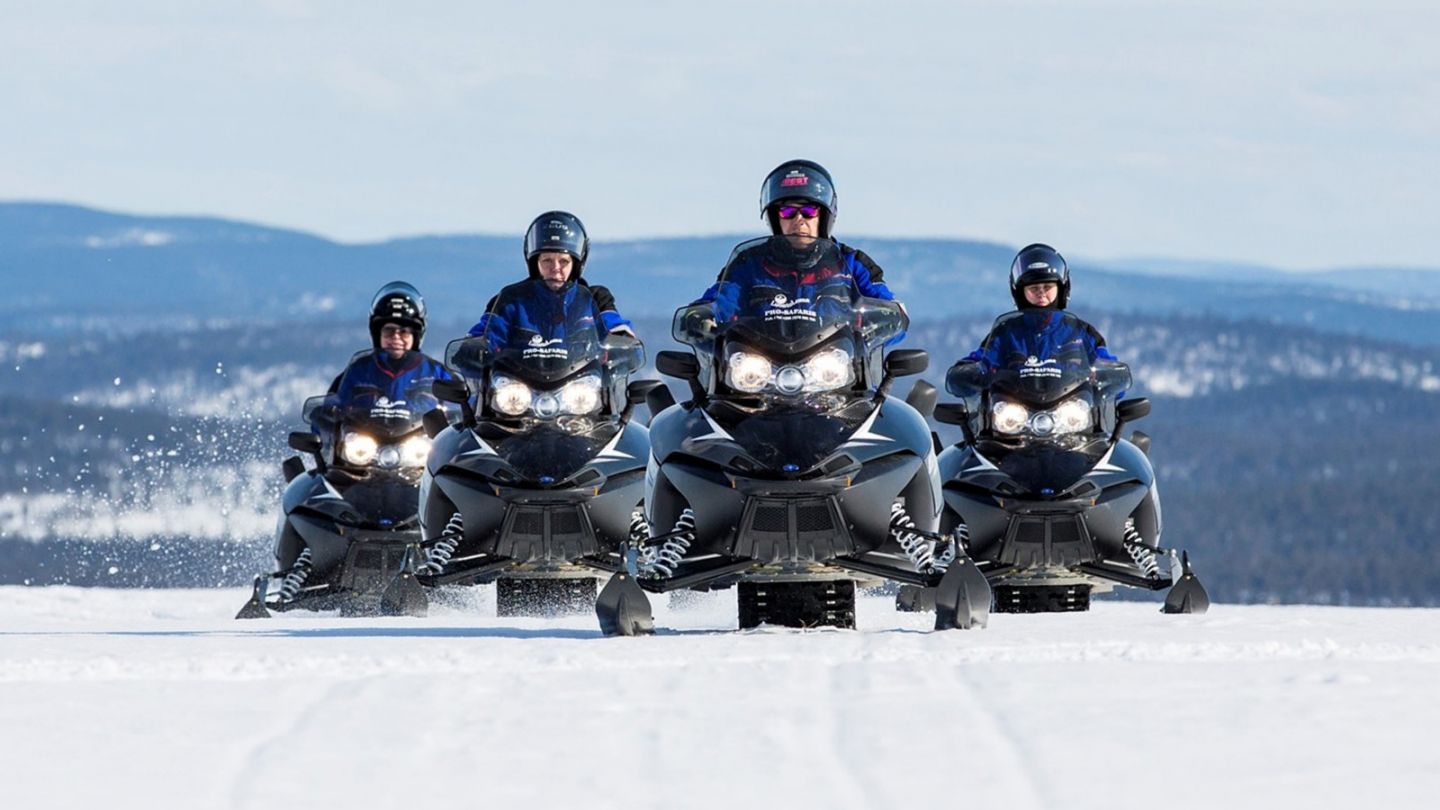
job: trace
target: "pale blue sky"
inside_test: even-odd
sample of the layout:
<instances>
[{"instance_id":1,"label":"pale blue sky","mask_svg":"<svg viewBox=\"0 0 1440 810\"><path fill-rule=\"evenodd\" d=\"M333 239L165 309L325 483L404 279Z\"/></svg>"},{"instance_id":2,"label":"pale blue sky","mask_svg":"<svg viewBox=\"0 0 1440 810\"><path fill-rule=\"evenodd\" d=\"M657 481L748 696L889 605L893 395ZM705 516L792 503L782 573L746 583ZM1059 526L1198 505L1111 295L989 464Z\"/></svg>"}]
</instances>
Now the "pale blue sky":
<instances>
[{"instance_id":1,"label":"pale blue sky","mask_svg":"<svg viewBox=\"0 0 1440 810\"><path fill-rule=\"evenodd\" d=\"M1440 5L1432 2L1102 2L811 2L352 2L0 2L0 199L55 199L139 213L212 214L307 230L349 242L423 233L520 232L536 212L557 206L580 214L596 238L757 231L759 180L785 157L810 156L832 169L841 195L840 234L976 237L1013 244L1043 239L1071 254L1110 257L1142 255L1251 261L1298 269L1364 264L1437 266L1432 237L1440 205Z\"/></svg>"}]
</instances>

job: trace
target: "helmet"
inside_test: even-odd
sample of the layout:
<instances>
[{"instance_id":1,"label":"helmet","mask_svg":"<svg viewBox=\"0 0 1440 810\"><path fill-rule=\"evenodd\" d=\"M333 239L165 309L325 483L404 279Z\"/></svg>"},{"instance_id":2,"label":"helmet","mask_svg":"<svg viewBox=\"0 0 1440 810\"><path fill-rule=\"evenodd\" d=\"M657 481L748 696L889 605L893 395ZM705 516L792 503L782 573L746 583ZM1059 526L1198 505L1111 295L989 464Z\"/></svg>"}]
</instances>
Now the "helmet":
<instances>
[{"instance_id":1,"label":"helmet","mask_svg":"<svg viewBox=\"0 0 1440 810\"><path fill-rule=\"evenodd\" d=\"M533 220L526 232L524 243L524 253L531 278L538 277L538 255L542 252L564 252L572 256L576 262L571 278L575 279L580 276L588 254L588 237L581 221L574 215L564 211L550 211L540 215Z\"/></svg>"},{"instance_id":2,"label":"helmet","mask_svg":"<svg viewBox=\"0 0 1440 810\"><path fill-rule=\"evenodd\" d=\"M426 325L426 307L423 298L415 287L404 281L394 281L383 286L374 296L370 310L369 326L374 347L379 348L381 328L387 323L395 323L412 328L415 332L414 350L420 349Z\"/></svg>"},{"instance_id":3,"label":"helmet","mask_svg":"<svg viewBox=\"0 0 1440 810\"><path fill-rule=\"evenodd\" d=\"M760 203L762 218L767 220L774 235L780 233L779 220L775 208L779 202L786 200L808 200L822 207L820 226L820 236L829 237L838 208L838 199L830 173L814 161L796 159L783 163L768 174L762 185Z\"/></svg>"},{"instance_id":4,"label":"helmet","mask_svg":"<svg viewBox=\"0 0 1440 810\"><path fill-rule=\"evenodd\" d=\"M1057 309L1066 309L1071 285L1068 267L1064 259L1054 248L1042 243L1034 243L1021 249L1013 260L1010 272L1010 287L1016 307L1020 309L1034 308L1025 298L1022 288L1032 284L1054 282L1059 286L1054 305Z\"/></svg>"}]
</instances>

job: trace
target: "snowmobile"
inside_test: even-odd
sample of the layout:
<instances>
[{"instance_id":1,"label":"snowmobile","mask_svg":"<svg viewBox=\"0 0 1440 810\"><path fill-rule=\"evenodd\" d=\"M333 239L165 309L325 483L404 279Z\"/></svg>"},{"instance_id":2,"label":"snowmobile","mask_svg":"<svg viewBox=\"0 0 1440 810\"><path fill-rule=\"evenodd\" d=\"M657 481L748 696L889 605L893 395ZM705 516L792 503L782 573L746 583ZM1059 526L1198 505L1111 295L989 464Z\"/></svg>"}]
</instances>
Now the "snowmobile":
<instances>
[{"instance_id":1,"label":"snowmobile","mask_svg":"<svg viewBox=\"0 0 1440 810\"><path fill-rule=\"evenodd\" d=\"M991 331L998 345L1029 350L1009 353L1001 367L989 369L974 361L960 362L947 373L946 390L961 401L937 406L936 420L960 426L966 439L939 454L945 506L940 535L967 552L993 587L995 612L1087 611L1091 596L1122 586L1168 592L1162 611L1169 613L1205 613L1209 596L1191 568L1188 552L1160 547L1161 509L1154 471L1148 457L1150 438L1136 431L1129 440L1121 437L1122 427L1150 413L1147 398L1119 399L1132 382L1126 364L1093 358L1072 342L1065 351L1047 352L1036 347L1037 318L1061 318L1058 329L1080 331L1080 321L1066 312L1032 311L1001 315ZM927 609L934 595L921 589L903 587L896 604L902 609Z\"/></svg>"},{"instance_id":2,"label":"snowmobile","mask_svg":"<svg viewBox=\"0 0 1440 810\"><path fill-rule=\"evenodd\" d=\"M987 582L967 560L951 560L944 580L929 555L941 508L936 452L924 415L888 393L895 378L923 372L928 358L923 351L897 350L881 357L886 343L903 335L909 320L897 302L860 297L835 242L778 236L743 242L733 250L711 299L677 310L672 335L694 352L659 352L657 370L687 382L692 398L677 405L666 388L649 392L651 450L646 477L645 536L626 548L627 569L612 576L595 605L602 631L610 636L653 632L653 616L646 593L737 587L739 627L761 625L854 627L856 582L895 581L938 587L937 627L984 626L990 602Z\"/></svg>"},{"instance_id":3,"label":"snowmobile","mask_svg":"<svg viewBox=\"0 0 1440 810\"><path fill-rule=\"evenodd\" d=\"M423 539L405 570L395 578L385 596L387 611L416 615L425 613L430 588L495 582L498 615L534 615L593 610L599 576L621 568L620 550L637 526L648 447L647 427L631 420L632 409L655 382L626 382L644 363L643 346L633 336L601 333L588 289L577 284L567 299L524 284L506 288L491 306L489 318L519 309L556 308L533 314L534 330L509 323L504 339L489 333L454 341L447 347L447 363L461 378L434 384L437 396L462 408L457 425L437 425L433 450L420 483L420 523Z\"/></svg>"},{"instance_id":4,"label":"snowmobile","mask_svg":"<svg viewBox=\"0 0 1440 810\"><path fill-rule=\"evenodd\" d=\"M426 385L395 401L387 396L360 396L347 403L337 403L333 395L308 398L301 413L314 431L290 433L289 446L313 457L315 467L307 469L299 455L287 459L281 464L287 484L283 494L275 551L280 570L255 578L252 596L236 618L256 618L298 608L322 610L338 609L347 614L372 614L380 610L380 596L402 566L407 549L419 541L418 487L431 442L423 427L424 416L439 404ZM278 580L278 587L270 594L270 583Z\"/></svg>"}]
</instances>

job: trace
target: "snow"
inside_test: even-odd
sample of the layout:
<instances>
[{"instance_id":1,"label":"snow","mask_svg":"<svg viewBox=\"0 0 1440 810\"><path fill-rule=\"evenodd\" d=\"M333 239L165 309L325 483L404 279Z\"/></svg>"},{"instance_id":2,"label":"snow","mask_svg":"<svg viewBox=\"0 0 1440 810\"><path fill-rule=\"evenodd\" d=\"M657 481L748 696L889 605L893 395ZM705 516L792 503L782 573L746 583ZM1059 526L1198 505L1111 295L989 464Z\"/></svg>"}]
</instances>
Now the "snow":
<instances>
[{"instance_id":1,"label":"snow","mask_svg":"<svg viewBox=\"0 0 1440 810\"><path fill-rule=\"evenodd\" d=\"M897 614L881 596L861 599L858 631L734 630L734 595L712 593L684 612L656 599L661 635L634 639L599 638L592 617L496 619L491 588L462 589L423 619L346 618L316 613L240 623L230 618L247 595L235 589L183 591L0 587L0 750L7 807L207 808L316 807L739 807L788 801L802 807L885 807L946 804L1013 808L1157 806L1211 808L1417 803L1440 791L1440 754L1431 743L1440 712L1440 610L1218 606L1205 616L1161 616L1150 603L1100 603L1088 614L995 617L984 631L930 633L928 615Z\"/></svg>"},{"instance_id":2,"label":"snow","mask_svg":"<svg viewBox=\"0 0 1440 810\"><path fill-rule=\"evenodd\" d=\"M132 228L100 235L87 236L84 240L85 247L93 249L102 249L120 247L157 247L169 244L176 240L176 235L169 232L140 228Z\"/></svg>"}]
</instances>

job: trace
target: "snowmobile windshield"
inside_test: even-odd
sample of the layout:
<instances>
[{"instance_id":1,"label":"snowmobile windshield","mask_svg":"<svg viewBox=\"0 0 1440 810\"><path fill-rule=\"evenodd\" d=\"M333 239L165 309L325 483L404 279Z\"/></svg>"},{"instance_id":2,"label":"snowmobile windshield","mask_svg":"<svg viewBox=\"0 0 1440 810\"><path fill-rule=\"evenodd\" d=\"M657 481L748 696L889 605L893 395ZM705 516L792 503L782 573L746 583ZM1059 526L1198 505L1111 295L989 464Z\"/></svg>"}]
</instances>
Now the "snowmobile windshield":
<instances>
[{"instance_id":1,"label":"snowmobile windshield","mask_svg":"<svg viewBox=\"0 0 1440 810\"><path fill-rule=\"evenodd\" d=\"M1009 313L996 320L985 348L986 354L998 358L998 364L990 370L990 387L993 392L1016 398L1030 404L1043 405L1054 403L1093 383L1102 383L1104 387L1124 389L1128 383L1128 368L1121 364L1099 362L1091 343L1086 340L1087 331L1083 321L1062 310L1030 310ZM1099 374L1099 366L1105 366L1105 374ZM1123 369L1124 384L1118 384Z\"/></svg>"},{"instance_id":2,"label":"snowmobile windshield","mask_svg":"<svg viewBox=\"0 0 1440 810\"><path fill-rule=\"evenodd\" d=\"M538 280L506 287L486 314L484 334L452 342L447 349L447 363L470 381L471 389L478 393L482 418L525 422L559 420L574 434L591 430L593 420L611 418L618 412L628 376L644 364L643 344L629 335L605 333L598 323L598 310L587 288L574 284L556 293Z\"/></svg>"},{"instance_id":3,"label":"snowmobile windshield","mask_svg":"<svg viewBox=\"0 0 1440 810\"><path fill-rule=\"evenodd\" d=\"M337 430L362 432L377 439L398 439L422 430L423 415L439 406L428 381L423 385L414 387L393 398L389 393L361 392L340 403L334 394L307 398L303 408L303 418L323 435Z\"/></svg>"},{"instance_id":4,"label":"snowmobile windshield","mask_svg":"<svg viewBox=\"0 0 1440 810\"><path fill-rule=\"evenodd\" d=\"M335 394L311 398L306 401L303 412L306 420L319 435L336 471L350 470L350 475L397 474L411 478L417 477L427 458L432 443L423 430L423 415L440 406L426 382L394 395L362 393L340 402Z\"/></svg>"},{"instance_id":5,"label":"snowmobile windshield","mask_svg":"<svg viewBox=\"0 0 1440 810\"><path fill-rule=\"evenodd\" d=\"M967 384L983 378L988 389L983 401L982 430L977 449L1007 475L1032 493L1062 492L1095 466L1109 449L1109 435L1114 426L1115 396L1130 386L1130 372L1126 364L1098 359L1086 340L1083 322L1063 311L1033 310L1011 313L997 320L985 349L992 358L998 355L999 364L983 376L965 372L946 382L952 394L973 389Z\"/></svg>"},{"instance_id":6,"label":"snowmobile windshield","mask_svg":"<svg viewBox=\"0 0 1440 810\"><path fill-rule=\"evenodd\" d=\"M492 373L507 372L530 383L545 384L556 383L601 360L603 334L598 322L598 310L587 288L576 283L557 292L551 290L540 280L508 286L498 295L485 315L483 335L453 341L447 348L447 364L468 378L483 379Z\"/></svg>"},{"instance_id":7,"label":"snowmobile windshield","mask_svg":"<svg viewBox=\"0 0 1440 810\"><path fill-rule=\"evenodd\" d=\"M695 348L716 395L796 400L848 391L857 396L878 381L879 354L886 341L904 332L909 322L897 303L860 296L852 273L834 240L778 236L750 240L735 247L716 285L714 298L677 310L673 325L674 338Z\"/></svg>"},{"instance_id":8,"label":"snowmobile windshield","mask_svg":"<svg viewBox=\"0 0 1440 810\"><path fill-rule=\"evenodd\" d=\"M909 321L897 303L862 297L836 242L826 239L804 240L781 235L743 242L733 250L715 289L714 299L677 310L673 326L674 337L697 350L704 380L712 396L705 410L743 447L758 472L801 476L832 455L876 407L868 393L880 378L880 356L884 343L906 330Z\"/></svg>"}]
</instances>

